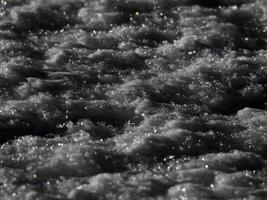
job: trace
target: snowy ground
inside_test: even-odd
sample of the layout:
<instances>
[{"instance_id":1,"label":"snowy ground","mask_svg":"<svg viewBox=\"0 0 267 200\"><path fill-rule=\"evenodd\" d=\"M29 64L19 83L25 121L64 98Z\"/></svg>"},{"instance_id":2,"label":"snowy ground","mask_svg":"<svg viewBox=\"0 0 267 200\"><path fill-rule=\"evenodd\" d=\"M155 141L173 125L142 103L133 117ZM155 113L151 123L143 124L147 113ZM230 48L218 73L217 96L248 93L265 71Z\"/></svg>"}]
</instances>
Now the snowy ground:
<instances>
[{"instance_id":1,"label":"snowy ground","mask_svg":"<svg viewBox=\"0 0 267 200\"><path fill-rule=\"evenodd\" d=\"M267 13L267 0L42 0L1 0L0 7L0 186L0 200L7 200L143 200L151 199L164 200L246 199L250 200L267 199Z\"/></svg>"}]
</instances>

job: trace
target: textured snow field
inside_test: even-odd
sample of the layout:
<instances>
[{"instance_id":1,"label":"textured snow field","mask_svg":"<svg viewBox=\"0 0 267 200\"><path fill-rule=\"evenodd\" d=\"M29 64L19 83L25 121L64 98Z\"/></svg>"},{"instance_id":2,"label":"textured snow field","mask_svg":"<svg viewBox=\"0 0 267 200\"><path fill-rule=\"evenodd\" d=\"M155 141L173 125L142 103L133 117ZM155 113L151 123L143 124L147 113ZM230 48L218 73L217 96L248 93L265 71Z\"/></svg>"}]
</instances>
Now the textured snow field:
<instances>
[{"instance_id":1,"label":"textured snow field","mask_svg":"<svg viewBox=\"0 0 267 200\"><path fill-rule=\"evenodd\" d=\"M229 200L256 200L267 199L267 21L267 0L43 0L1 0L0 5L0 172L0 200L153 200L203 200L208 199Z\"/></svg>"}]
</instances>

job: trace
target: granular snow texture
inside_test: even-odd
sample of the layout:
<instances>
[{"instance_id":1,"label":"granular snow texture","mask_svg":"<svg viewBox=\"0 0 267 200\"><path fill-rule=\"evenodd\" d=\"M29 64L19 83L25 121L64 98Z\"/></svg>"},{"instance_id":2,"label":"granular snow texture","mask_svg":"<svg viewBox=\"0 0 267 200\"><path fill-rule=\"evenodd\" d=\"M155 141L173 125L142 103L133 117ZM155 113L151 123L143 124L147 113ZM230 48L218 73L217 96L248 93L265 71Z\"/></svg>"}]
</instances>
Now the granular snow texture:
<instances>
[{"instance_id":1,"label":"granular snow texture","mask_svg":"<svg viewBox=\"0 0 267 200\"><path fill-rule=\"evenodd\" d=\"M150 200L203 200L207 199L256 200L267 199L267 16L267 0L261 0L1 0L0 15L0 189L0 200Z\"/></svg>"}]
</instances>

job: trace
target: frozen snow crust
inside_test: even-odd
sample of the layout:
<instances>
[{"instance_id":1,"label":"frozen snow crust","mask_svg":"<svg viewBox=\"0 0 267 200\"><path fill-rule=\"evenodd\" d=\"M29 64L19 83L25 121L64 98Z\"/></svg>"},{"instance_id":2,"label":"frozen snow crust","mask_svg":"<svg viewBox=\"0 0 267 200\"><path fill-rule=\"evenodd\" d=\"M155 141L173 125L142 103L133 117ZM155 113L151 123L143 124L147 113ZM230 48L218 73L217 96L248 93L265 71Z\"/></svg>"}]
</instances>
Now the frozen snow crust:
<instances>
[{"instance_id":1,"label":"frozen snow crust","mask_svg":"<svg viewBox=\"0 0 267 200\"><path fill-rule=\"evenodd\" d=\"M248 199L252 200L267 199L267 64L267 2L263 0L87 0L2 0L0 11L0 194L0 200L137 200L154 199L161 200Z\"/></svg>"}]
</instances>

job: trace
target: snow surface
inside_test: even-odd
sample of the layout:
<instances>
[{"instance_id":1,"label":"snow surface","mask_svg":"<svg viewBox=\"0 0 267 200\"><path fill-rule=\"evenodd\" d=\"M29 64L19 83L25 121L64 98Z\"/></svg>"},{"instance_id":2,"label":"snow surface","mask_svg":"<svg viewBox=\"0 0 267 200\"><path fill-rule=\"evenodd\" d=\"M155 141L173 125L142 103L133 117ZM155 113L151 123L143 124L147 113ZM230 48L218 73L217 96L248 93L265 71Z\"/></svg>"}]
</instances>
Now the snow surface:
<instances>
[{"instance_id":1,"label":"snow surface","mask_svg":"<svg viewBox=\"0 0 267 200\"><path fill-rule=\"evenodd\" d=\"M267 6L266 0L62 0L1 0L0 7L0 181L0 200L121 200L152 199L163 200L246 199L253 200L267 199Z\"/></svg>"}]
</instances>

